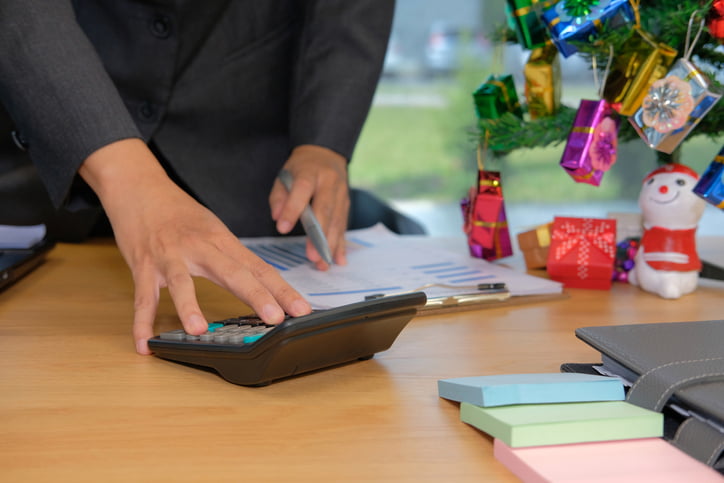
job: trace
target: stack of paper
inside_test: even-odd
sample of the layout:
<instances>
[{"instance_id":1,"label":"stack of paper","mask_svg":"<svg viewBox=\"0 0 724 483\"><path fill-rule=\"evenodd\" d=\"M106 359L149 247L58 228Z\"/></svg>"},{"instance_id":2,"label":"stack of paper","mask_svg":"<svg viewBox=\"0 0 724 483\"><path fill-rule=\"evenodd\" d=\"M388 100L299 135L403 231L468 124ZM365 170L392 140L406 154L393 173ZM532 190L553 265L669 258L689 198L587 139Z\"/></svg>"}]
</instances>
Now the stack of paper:
<instances>
[{"instance_id":1,"label":"stack of paper","mask_svg":"<svg viewBox=\"0 0 724 483\"><path fill-rule=\"evenodd\" d=\"M304 237L281 237L240 239L245 246L277 269L282 277L303 295L318 310L362 301L368 296L387 295L413 291L424 291L429 298L475 293L479 284L491 285L504 284L512 296L549 295L562 293L562 284L541 277L537 277L470 256L464 238L458 247L451 246L450 240L421 236L401 236L393 233L380 224L371 228L347 232L347 266L334 265L324 272L317 270L306 258L306 241Z\"/></svg>"},{"instance_id":2,"label":"stack of paper","mask_svg":"<svg viewBox=\"0 0 724 483\"><path fill-rule=\"evenodd\" d=\"M721 481L721 475L663 440L663 415L634 405L624 401L623 382L617 378L573 373L549 374L511 374L438 380L439 397L461 402L461 420L494 437L495 456L523 481L539 482L576 481Z\"/></svg>"},{"instance_id":3,"label":"stack of paper","mask_svg":"<svg viewBox=\"0 0 724 483\"><path fill-rule=\"evenodd\" d=\"M543 374L518 374L479 376L448 379L438 381L438 389L440 397L460 402L465 402L479 406L489 407L519 404L529 404L621 400L625 398L622 382L617 378L575 373L547 373Z\"/></svg>"},{"instance_id":4,"label":"stack of paper","mask_svg":"<svg viewBox=\"0 0 724 483\"><path fill-rule=\"evenodd\" d=\"M631 440L518 448L512 448L497 438L494 442L494 456L500 461L513 473L524 482L585 482L640 483L644 482L669 483L694 482L698 483L721 482L722 476L710 467L696 460L660 438L648 438Z\"/></svg>"},{"instance_id":5,"label":"stack of paper","mask_svg":"<svg viewBox=\"0 0 724 483\"><path fill-rule=\"evenodd\" d=\"M486 408L463 402L461 406L461 420L470 424L513 447L546 445L656 437L663 436L663 415L622 401L605 401L605 402L517 405Z\"/></svg>"}]
</instances>

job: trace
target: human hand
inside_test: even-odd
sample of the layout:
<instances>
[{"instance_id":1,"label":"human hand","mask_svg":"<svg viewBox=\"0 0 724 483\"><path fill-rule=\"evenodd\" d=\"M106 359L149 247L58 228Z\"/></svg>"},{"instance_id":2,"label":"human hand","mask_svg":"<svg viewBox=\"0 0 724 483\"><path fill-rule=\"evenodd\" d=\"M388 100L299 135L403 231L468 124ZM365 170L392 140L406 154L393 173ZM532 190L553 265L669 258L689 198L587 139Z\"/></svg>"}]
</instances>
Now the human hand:
<instances>
[{"instance_id":1,"label":"human hand","mask_svg":"<svg viewBox=\"0 0 724 483\"><path fill-rule=\"evenodd\" d=\"M293 150L284 168L291 173L294 181L291 193L287 191L279 180L275 182L269 197L272 219L277 222L277 230L283 234L288 233L295 225L305 207L311 202L312 209L326 236L335 264L346 265L346 251L344 236L346 230L350 204L347 180L347 160L337 153L324 147L311 145L302 145ZM308 258L321 270L326 270L328 266L309 239L306 250Z\"/></svg>"},{"instance_id":2,"label":"human hand","mask_svg":"<svg viewBox=\"0 0 724 483\"><path fill-rule=\"evenodd\" d=\"M275 324L283 321L285 311L295 317L312 312L309 303L280 276L276 270L245 248L217 217L173 183L142 141L138 139L129 139L110 144L93 153L83 164L79 172L99 196L113 227L117 244L131 270L135 285L133 333L137 351L142 354L150 354L146 341L153 336L153 325L159 301L160 288L167 287L184 329L190 334L201 334L207 330L207 323L198 304L192 276L205 277L229 291L245 302L267 323Z\"/></svg>"}]
</instances>

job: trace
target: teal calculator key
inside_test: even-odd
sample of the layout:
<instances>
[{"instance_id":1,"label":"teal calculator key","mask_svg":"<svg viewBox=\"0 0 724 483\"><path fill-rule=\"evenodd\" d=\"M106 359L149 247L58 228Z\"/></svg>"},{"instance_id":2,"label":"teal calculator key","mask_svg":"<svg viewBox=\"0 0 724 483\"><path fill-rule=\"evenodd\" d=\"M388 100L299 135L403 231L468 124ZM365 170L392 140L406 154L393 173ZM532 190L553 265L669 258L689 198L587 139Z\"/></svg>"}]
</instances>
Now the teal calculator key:
<instances>
[{"instance_id":1,"label":"teal calculator key","mask_svg":"<svg viewBox=\"0 0 724 483\"><path fill-rule=\"evenodd\" d=\"M208 326L208 332L213 332L217 330L219 328L224 327L224 324L220 323L209 323Z\"/></svg>"},{"instance_id":2,"label":"teal calculator key","mask_svg":"<svg viewBox=\"0 0 724 483\"><path fill-rule=\"evenodd\" d=\"M245 336L243 340L244 343L251 343L255 342L265 335L266 333L265 331L264 333L260 333L253 335Z\"/></svg>"}]
</instances>

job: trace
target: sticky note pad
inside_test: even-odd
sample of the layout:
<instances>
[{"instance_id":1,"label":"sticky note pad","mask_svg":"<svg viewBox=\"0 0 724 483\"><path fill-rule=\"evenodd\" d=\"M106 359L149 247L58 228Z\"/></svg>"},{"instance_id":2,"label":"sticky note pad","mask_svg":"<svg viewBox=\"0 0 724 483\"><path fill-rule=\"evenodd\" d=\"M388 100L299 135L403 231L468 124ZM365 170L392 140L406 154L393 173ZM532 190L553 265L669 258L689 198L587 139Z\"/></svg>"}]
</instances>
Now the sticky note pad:
<instances>
[{"instance_id":1,"label":"sticky note pad","mask_svg":"<svg viewBox=\"0 0 724 483\"><path fill-rule=\"evenodd\" d=\"M663 436L663 415L634 405L624 401L606 401L600 402L566 403L503 406L486 408L463 402L460 409L461 420L502 441L512 447L534 446L656 437Z\"/></svg>"},{"instance_id":2,"label":"sticky note pad","mask_svg":"<svg viewBox=\"0 0 724 483\"><path fill-rule=\"evenodd\" d=\"M645 481L665 483L695 482L699 483L722 482L722 476L718 472L688 455L662 439L658 438L630 440L519 448L512 448L497 438L494 442L494 456L516 476L527 483L550 482L595 482L638 483Z\"/></svg>"},{"instance_id":3,"label":"sticky note pad","mask_svg":"<svg viewBox=\"0 0 724 483\"><path fill-rule=\"evenodd\" d=\"M460 402L465 402L479 406L490 407L505 405L595 401L623 400L625 397L623 384L619 378L576 373L544 373L542 374L516 374L467 377L438 380L438 392L440 397Z\"/></svg>"}]
</instances>

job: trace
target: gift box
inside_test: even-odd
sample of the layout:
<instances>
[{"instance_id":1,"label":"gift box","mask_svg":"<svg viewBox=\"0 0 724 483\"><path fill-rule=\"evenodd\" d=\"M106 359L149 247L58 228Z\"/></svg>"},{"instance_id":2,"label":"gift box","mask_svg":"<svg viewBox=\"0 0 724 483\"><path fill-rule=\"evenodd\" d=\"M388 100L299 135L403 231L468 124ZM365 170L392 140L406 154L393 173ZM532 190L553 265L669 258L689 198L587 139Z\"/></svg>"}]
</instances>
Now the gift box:
<instances>
[{"instance_id":1,"label":"gift box","mask_svg":"<svg viewBox=\"0 0 724 483\"><path fill-rule=\"evenodd\" d=\"M620 123L620 118L611 105L605 100L596 101L583 99L580 103L561 159L560 164L576 182L592 184L598 187L605 172L615 163L617 155L617 136Z\"/></svg>"},{"instance_id":2,"label":"gift box","mask_svg":"<svg viewBox=\"0 0 724 483\"><path fill-rule=\"evenodd\" d=\"M528 105L528 110L532 119L553 115L559 108L561 96L561 70L558 52L554 46L550 45L532 51L524 68L525 84L525 94Z\"/></svg>"},{"instance_id":3,"label":"gift box","mask_svg":"<svg viewBox=\"0 0 724 483\"><path fill-rule=\"evenodd\" d=\"M522 119L523 112L518 99L512 75L495 76L491 75L473 94L477 114L480 119L497 119L505 113L510 112Z\"/></svg>"},{"instance_id":4,"label":"gift box","mask_svg":"<svg viewBox=\"0 0 724 483\"><path fill-rule=\"evenodd\" d=\"M549 8L555 4L557 0L507 0L506 5L506 11L509 25L511 29L515 31L519 43L524 47L528 49L535 49L543 46L550 41L548 35L545 25L540 19L540 15L544 9Z\"/></svg>"},{"instance_id":5,"label":"gift box","mask_svg":"<svg viewBox=\"0 0 724 483\"><path fill-rule=\"evenodd\" d=\"M461 204L464 218L464 230L467 235L470 254L474 257L489 260L493 260L509 256L513 254L504 203L500 174L499 172L481 170L478 174L478 186L470 188L469 198L463 200Z\"/></svg>"},{"instance_id":6,"label":"gift box","mask_svg":"<svg viewBox=\"0 0 724 483\"><path fill-rule=\"evenodd\" d=\"M523 254L527 270L545 268L548 256L551 238L550 231L553 223L548 223L537 227L534 229L519 233L517 236L518 246Z\"/></svg>"},{"instance_id":7,"label":"gift box","mask_svg":"<svg viewBox=\"0 0 724 483\"><path fill-rule=\"evenodd\" d=\"M628 0L582 0L574 1L562 0L543 12L541 16L543 22L547 27L550 36L554 44L564 57L568 57L579 50L573 43L578 42L592 42L604 28L614 29L627 25L632 25L635 19L634 11Z\"/></svg>"},{"instance_id":8,"label":"gift box","mask_svg":"<svg viewBox=\"0 0 724 483\"><path fill-rule=\"evenodd\" d=\"M699 179L699 180L692 191L712 205L724 210L724 146Z\"/></svg>"},{"instance_id":9,"label":"gift box","mask_svg":"<svg viewBox=\"0 0 724 483\"><path fill-rule=\"evenodd\" d=\"M616 249L616 220L606 219L563 217L555 217L551 231L551 242L546 268L550 278L563 283L565 287L574 288L600 289L605 290L611 287Z\"/></svg>"},{"instance_id":10,"label":"gift box","mask_svg":"<svg viewBox=\"0 0 724 483\"><path fill-rule=\"evenodd\" d=\"M665 77L654 82L648 91L641 106L629 121L640 136L650 147L662 152L671 153L719 100L722 93L712 87L708 79L692 62L685 58L681 58L673 66Z\"/></svg>"},{"instance_id":11,"label":"gift box","mask_svg":"<svg viewBox=\"0 0 724 483\"><path fill-rule=\"evenodd\" d=\"M656 41L651 35L639 28L635 27L630 38L623 43L621 50L615 57L611 70L605 81L603 96L606 100L615 105L618 112L623 115L630 116L637 111L653 82L664 77L677 56L677 51L665 44Z\"/></svg>"}]
</instances>

